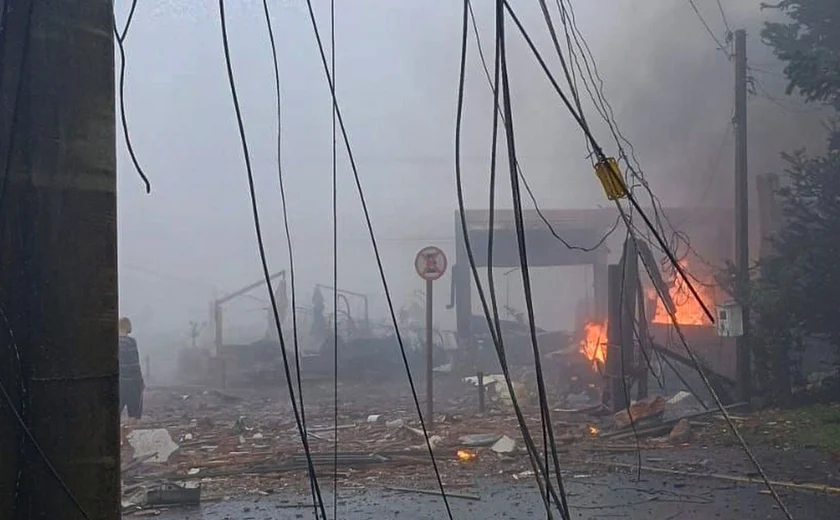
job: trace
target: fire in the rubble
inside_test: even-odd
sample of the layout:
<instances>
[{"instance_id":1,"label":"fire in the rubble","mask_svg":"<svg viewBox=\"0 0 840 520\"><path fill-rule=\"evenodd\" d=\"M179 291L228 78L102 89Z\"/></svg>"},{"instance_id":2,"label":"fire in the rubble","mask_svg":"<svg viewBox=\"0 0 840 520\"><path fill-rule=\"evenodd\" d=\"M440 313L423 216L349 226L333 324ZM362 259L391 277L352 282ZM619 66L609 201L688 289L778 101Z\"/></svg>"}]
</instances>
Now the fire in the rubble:
<instances>
[{"instance_id":1,"label":"fire in the rubble","mask_svg":"<svg viewBox=\"0 0 840 520\"><path fill-rule=\"evenodd\" d=\"M456 455L460 461L465 462L475 459L477 455L474 451L470 450L462 450L457 450Z\"/></svg>"},{"instance_id":2,"label":"fire in the rubble","mask_svg":"<svg viewBox=\"0 0 840 520\"><path fill-rule=\"evenodd\" d=\"M588 428L590 436L595 437L599 435L600 431L600 429L594 426L590 425L589 424Z\"/></svg>"},{"instance_id":3,"label":"fire in the rubble","mask_svg":"<svg viewBox=\"0 0 840 520\"><path fill-rule=\"evenodd\" d=\"M681 325L693 325L710 326L711 324L701 305L694 296L683 278L676 271L669 285L669 293L676 310L675 315L677 323ZM693 278L697 275L691 271L687 261L683 260L680 264L684 272L690 273L691 284L697 292L704 304L708 307L714 305L714 295L713 286ZM658 296L654 288L648 291L650 297L656 298L656 307L652 322L658 324L671 324L672 320L664 303Z\"/></svg>"},{"instance_id":4,"label":"fire in the rubble","mask_svg":"<svg viewBox=\"0 0 840 520\"><path fill-rule=\"evenodd\" d=\"M606 363L607 345L607 330L606 323L602 324L590 322L584 326L584 334L580 344L581 348L580 351L593 365L597 369L599 364L602 365Z\"/></svg>"}]
</instances>

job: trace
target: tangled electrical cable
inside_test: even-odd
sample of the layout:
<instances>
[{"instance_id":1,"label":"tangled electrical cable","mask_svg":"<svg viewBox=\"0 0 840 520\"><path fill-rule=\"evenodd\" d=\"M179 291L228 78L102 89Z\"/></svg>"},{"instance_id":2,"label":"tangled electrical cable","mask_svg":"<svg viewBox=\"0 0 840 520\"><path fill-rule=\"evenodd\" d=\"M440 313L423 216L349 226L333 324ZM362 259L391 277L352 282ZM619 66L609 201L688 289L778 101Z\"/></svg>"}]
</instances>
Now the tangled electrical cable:
<instances>
[{"instance_id":1,"label":"tangled electrical cable","mask_svg":"<svg viewBox=\"0 0 840 520\"><path fill-rule=\"evenodd\" d=\"M792 518L787 508L726 410L693 351L689 346L682 331L674 310L668 309L671 321L689 357L731 430L761 477L777 504L789 519ZM522 25L518 21L507 0L501 0L514 21L566 107L571 113L591 143L592 147L600 161L605 161L606 156L582 118L575 111L565 94L559 86ZM646 225L677 271L686 285L712 321L713 319L688 278L665 242L633 196L628 190L626 196L632 207L643 219ZM630 239L637 240L630 217L620 203L616 200L616 206L627 227ZM653 266L649 266L643 254L641 259L649 278L653 281ZM653 283L660 299L665 297L657 283Z\"/></svg>"},{"instance_id":2,"label":"tangled electrical cable","mask_svg":"<svg viewBox=\"0 0 840 520\"><path fill-rule=\"evenodd\" d=\"M617 123L613 109L604 92L604 84L590 47L577 25L573 4L565 0L556 0L567 43L567 50L574 62L583 84L598 114L606 124L616 145L619 164L624 166L630 183L629 189L632 194L637 188L642 188L649 197L653 212L653 219L657 226L658 231L662 236L667 234L662 222L663 218L673 232L677 230L664 211L660 200L653 192L645 178L633 145L622 132ZM572 68L571 80L567 72L567 79L574 96L577 89L576 76ZM685 246L697 256L701 256L692 247L690 242L686 236ZM648 234L641 230L637 230L639 236L644 236L651 245L656 245L649 238ZM550 31L554 32L551 17L547 14L545 18ZM588 140L587 146L591 158L594 154ZM561 64L565 64L565 59L560 55Z\"/></svg>"},{"instance_id":3,"label":"tangled electrical cable","mask_svg":"<svg viewBox=\"0 0 840 520\"><path fill-rule=\"evenodd\" d=\"M621 219L617 216L613 224L599 240L593 246L583 246L572 244L560 235L545 215L540 207L527 179L521 169L521 165L517 159L516 167L519 177L529 196L535 211L540 219L554 238L563 244L566 248L583 252L590 252L596 250L601 247L612 234L616 231ZM476 42L477 52L491 92L495 94L496 89L494 81L491 77L483 49L481 39L472 4L468 3L469 14ZM504 122L504 115L497 101L495 104L498 117ZM495 161L495 154L490 160Z\"/></svg>"},{"instance_id":4,"label":"tangled electrical cable","mask_svg":"<svg viewBox=\"0 0 840 520\"><path fill-rule=\"evenodd\" d=\"M586 122L577 112L557 82L527 31L524 27L507 0L503 0L505 8L528 46L563 103L590 143L599 163L607 164L607 157L602 148L595 138ZM696 289L687 276L684 269L670 250L666 242L653 223L643 210L633 194L632 190L626 190L626 197L633 209L643 220L647 228L676 271L683 280L693 296L697 301L710 321L714 323L714 317L700 297ZM628 227L632 227L632 222L627 219L623 219Z\"/></svg>"},{"instance_id":5,"label":"tangled electrical cable","mask_svg":"<svg viewBox=\"0 0 840 520\"><path fill-rule=\"evenodd\" d=\"M392 324L400 351L414 403L429 454L448 518L453 519L452 513L434 453L426 423L422 413L420 404L407 356L392 298L391 292L386 277L378 243L376 239L367 203L346 127L337 101L334 81L332 76L311 0L306 0L311 23L318 47L324 72L329 86L333 108L351 168L369 236L376 261Z\"/></svg>"},{"instance_id":6,"label":"tangled electrical cable","mask_svg":"<svg viewBox=\"0 0 840 520\"><path fill-rule=\"evenodd\" d=\"M264 278L268 291L275 324L277 328L285 375L291 403L296 424L304 448L311 487L316 496L317 506L316 511L319 511L323 520L327 518L308 441L308 435L302 421L302 410L299 410L299 404L295 397L295 389L293 384L277 302L274 291L270 290L271 278L263 239L250 154L245 132L243 119L233 73L225 11L225 0L219 0L218 4L224 54L228 82L235 113L248 182L252 213L260 260Z\"/></svg>"}]
</instances>

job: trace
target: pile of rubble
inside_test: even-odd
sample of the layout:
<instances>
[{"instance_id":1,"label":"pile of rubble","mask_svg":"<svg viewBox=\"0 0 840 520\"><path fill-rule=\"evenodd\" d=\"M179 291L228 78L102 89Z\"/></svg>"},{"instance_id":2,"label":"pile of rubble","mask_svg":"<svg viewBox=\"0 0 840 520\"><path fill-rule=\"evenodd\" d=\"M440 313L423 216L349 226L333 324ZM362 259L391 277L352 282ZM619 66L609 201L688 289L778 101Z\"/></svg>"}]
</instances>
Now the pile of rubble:
<instances>
[{"instance_id":1,"label":"pile of rubble","mask_svg":"<svg viewBox=\"0 0 840 520\"><path fill-rule=\"evenodd\" d=\"M206 389L191 393L158 390L149 393L150 416L141 427L125 433L123 443L124 507L127 513L145 508L254 495L270 495L285 489L304 490L308 484L308 463L289 402L276 396L238 394ZM307 439L316 473L332 476L335 469L341 487L348 488L427 482L432 476L428 448L433 448L442 475L448 487L470 486L483 477L525 478L531 468L516 419L503 398L497 397L484 413L466 410L451 402L436 417L427 438L412 406L392 406L388 412L372 413L373 403L342 402L336 425L331 404L306 406ZM555 407L552 418L559 449L569 452L592 453L635 449L635 443L621 442L654 437L653 443L681 444L689 441L696 423L715 412L699 412L683 417L668 418L667 410L676 409L685 396L679 395L667 402L662 396L633 404L629 409L613 415L598 404L575 408ZM541 423L537 406L525 404L525 420L532 432L540 432ZM533 435L541 451L541 435Z\"/></svg>"}]
</instances>

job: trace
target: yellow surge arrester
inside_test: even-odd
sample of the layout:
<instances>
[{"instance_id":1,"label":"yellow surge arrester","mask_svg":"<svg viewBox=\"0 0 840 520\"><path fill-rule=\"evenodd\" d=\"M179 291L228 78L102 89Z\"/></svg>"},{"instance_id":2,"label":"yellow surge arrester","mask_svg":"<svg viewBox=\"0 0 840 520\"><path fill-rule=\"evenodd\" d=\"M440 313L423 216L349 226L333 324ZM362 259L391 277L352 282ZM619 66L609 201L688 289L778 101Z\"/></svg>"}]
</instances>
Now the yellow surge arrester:
<instances>
[{"instance_id":1,"label":"yellow surge arrester","mask_svg":"<svg viewBox=\"0 0 840 520\"><path fill-rule=\"evenodd\" d=\"M613 158L607 158L603 161L599 161L595 166L595 172L601 183L607 197L611 201L627 197L627 188L620 171L617 161Z\"/></svg>"}]
</instances>

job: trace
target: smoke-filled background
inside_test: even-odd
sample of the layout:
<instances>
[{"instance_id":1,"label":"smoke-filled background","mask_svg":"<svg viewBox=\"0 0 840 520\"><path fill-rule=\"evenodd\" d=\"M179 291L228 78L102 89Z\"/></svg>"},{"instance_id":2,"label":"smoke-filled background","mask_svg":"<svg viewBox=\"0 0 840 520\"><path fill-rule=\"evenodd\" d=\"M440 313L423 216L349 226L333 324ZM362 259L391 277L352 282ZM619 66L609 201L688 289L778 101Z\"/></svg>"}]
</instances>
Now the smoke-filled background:
<instances>
[{"instance_id":1,"label":"smoke-filled background","mask_svg":"<svg viewBox=\"0 0 840 520\"><path fill-rule=\"evenodd\" d=\"M143 349L171 351L187 341L190 321L207 321L209 300L261 278L243 160L225 70L218 11L214 2L151 0L139 4L126 44L127 74L125 97L129 127L138 158L152 182L152 195L146 195L119 140L120 313L131 316ZM462 16L462 3L442 0L426 1L363 0L337 3L336 90L380 245L387 278L398 307L423 286L412 265L416 251L427 244L437 244L453 256L455 198L454 133ZM716 46L687 1L586 0L574 2L578 26L590 46L619 125L633 145L651 186L666 207L732 207L734 154L732 127L734 66ZM298 305L309 306L314 283L332 283L331 212L331 107L328 87L304 0L270 1L283 81L283 168L297 271ZM518 158L542 208L589 208L607 206L590 166L583 138L512 24L507 25ZM288 268L276 158L276 112L271 55L261 1L228 2L229 34L272 271ZM749 103L750 173L780 171L779 151L822 147L821 115L785 94L781 67L758 37L767 15L755 0L723 1L729 26L747 28L750 73L758 82ZM370 295L373 318L386 318L385 300L343 143L339 136L339 287ZM462 157L467 206L486 208L492 98L470 31ZM591 281L581 267L534 272L538 324L549 329L572 328L576 301L586 296ZM258 340L265 327L264 302L249 299L232 306L225 319L229 340ZM511 2L558 77L561 71L537 2ZM474 2L485 52L492 67L493 2ZM453 327L448 275L437 284L438 321L444 329ZM715 1L697 0L698 7L715 34L723 39L726 29ZM521 309L521 279L516 274L500 279L498 291ZM616 152L587 99L584 108L610 154ZM323 40L328 43L328 2L314 2ZM506 171L502 170L498 207L511 207ZM123 22L130 2L116 1L118 24Z\"/></svg>"}]
</instances>

